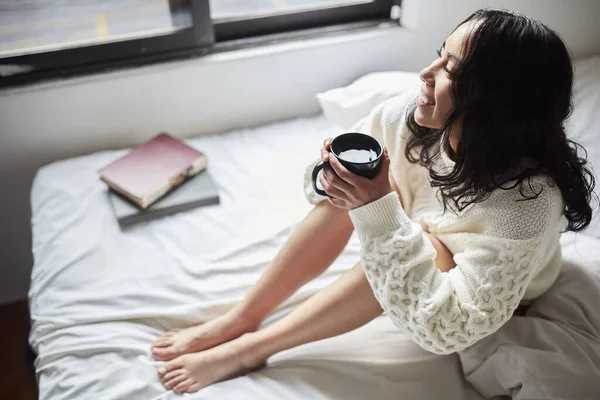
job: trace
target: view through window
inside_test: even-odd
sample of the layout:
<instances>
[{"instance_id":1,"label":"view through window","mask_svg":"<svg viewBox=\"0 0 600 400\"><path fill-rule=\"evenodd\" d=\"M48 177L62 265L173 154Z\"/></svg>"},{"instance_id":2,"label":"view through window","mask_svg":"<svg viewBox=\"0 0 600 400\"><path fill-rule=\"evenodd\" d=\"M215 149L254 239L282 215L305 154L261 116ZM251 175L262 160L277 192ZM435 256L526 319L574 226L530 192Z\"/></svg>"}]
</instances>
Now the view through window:
<instances>
[{"instance_id":1,"label":"view through window","mask_svg":"<svg viewBox=\"0 0 600 400\"><path fill-rule=\"evenodd\" d=\"M107 42L168 33L176 29L191 26L192 20L175 19L176 23L181 22L180 26L174 26L169 1L163 0L115 0L103 1L81 0L72 1L56 0L0 0L0 54L17 55Z\"/></svg>"},{"instance_id":2,"label":"view through window","mask_svg":"<svg viewBox=\"0 0 600 400\"><path fill-rule=\"evenodd\" d=\"M164 0L111 0L105 1L83 0L0 0L0 54L13 55L128 39L135 37L165 34L177 29L188 27L192 24L191 18L177 18L178 12L183 16L185 9L181 2ZM368 3L368 0L210 0L212 19L217 21L225 19L240 19L334 7L342 5Z\"/></svg>"}]
</instances>

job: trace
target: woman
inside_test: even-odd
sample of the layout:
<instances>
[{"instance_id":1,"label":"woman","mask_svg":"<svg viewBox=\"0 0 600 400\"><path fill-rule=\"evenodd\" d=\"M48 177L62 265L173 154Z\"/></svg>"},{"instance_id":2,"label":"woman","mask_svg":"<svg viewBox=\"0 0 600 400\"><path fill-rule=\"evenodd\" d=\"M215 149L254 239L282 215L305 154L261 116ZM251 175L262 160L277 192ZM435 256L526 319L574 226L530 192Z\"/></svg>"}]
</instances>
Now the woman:
<instances>
[{"instance_id":1,"label":"woman","mask_svg":"<svg viewBox=\"0 0 600 400\"><path fill-rule=\"evenodd\" d=\"M384 312L421 347L441 355L461 351L498 330L513 314L547 290L557 277L561 264L559 237L562 230L582 231L590 222L593 178L575 144L566 138L563 125L570 113L573 72L569 55L561 39L545 25L509 11L479 10L463 21L443 44L436 59L421 72L421 95L409 104L402 95L379 106L354 129L375 136L387 146L379 175L371 181L348 172L334 157L328 158L329 138L322 149L322 158L332 165L320 175L320 183L330 196L326 201L311 191L308 198L317 205L303 220L246 298L226 315L203 325L164 334L153 344L153 356L159 360L171 360L157 370L165 388L188 393L263 365L268 357L287 348L347 332L360 327ZM362 242L361 261L341 278L275 324L255 332L262 319L303 284L323 272L342 251L354 228Z\"/></svg>"}]
</instances>

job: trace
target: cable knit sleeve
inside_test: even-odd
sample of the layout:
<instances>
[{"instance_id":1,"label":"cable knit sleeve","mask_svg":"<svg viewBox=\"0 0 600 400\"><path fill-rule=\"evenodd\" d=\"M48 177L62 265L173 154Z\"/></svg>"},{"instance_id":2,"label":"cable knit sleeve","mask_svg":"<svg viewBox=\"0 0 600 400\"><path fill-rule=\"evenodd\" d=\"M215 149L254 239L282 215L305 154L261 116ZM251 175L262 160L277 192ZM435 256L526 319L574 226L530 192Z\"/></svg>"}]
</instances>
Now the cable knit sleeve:
<instances>
[{"instance_id":1,"label":"cable knit sleeve","mask_svg":"<svg viewBox=\"0 0 600 400\"><path fill-rule=\"evenodd\" d=\"M497 330L510 318L523 296L525 290L532 278L533 265L538 261L541 239L535 235L524 240L473 234L469 239L465 250L453 256L457 266L446 274L441 272L433 265L437 253L430 240L422 232L422 227L408 218L401 206L394 192L385 197L349 212L350 216L362 243L361 262L376 298L395 324L411 334L414 341L427 350L439 354L447 354L462 350Z\"/></svg>"}]
</instances>

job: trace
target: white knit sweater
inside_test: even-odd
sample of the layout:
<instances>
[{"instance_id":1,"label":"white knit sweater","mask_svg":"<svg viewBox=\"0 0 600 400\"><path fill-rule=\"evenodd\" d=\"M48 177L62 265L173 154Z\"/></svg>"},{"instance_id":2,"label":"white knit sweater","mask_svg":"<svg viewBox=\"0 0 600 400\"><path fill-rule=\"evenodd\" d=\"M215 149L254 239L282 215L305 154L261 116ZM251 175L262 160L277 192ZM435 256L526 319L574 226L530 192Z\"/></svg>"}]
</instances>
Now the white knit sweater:
<instances>
[{"instance_id":1,"label":"white knit sweater","mask_svg":"<svg viewBox=\"0 0 600 400\"><path fill-rule=\"evenodd\" d=\"M391 193L376 201L348 212L362 244L361 263L377 299L390 318L424 348L434 353L447 354L462 350L499 329L511 316L521 301L528 302L545 292L557 277L561 264L559 240L560 232L565 227L562 213L563 203L559 189L542 176L532 179L532 189L542 193L534 200L522 201L518 188L507 190L496 189L487 200L469 206L461 212L444 211L429 182L428 171L423 167L408 162L404 154L405 139L411 134L404 121L407 105L414 97L413 93L389 99L351 130L371 134L388 147L391 161L390 170L402 196L403 208L396 193ZM434 265L436 252L430 240L422 232L422 224L444 244L454 256L456 267L447 273L440 272ZM313 191L310 182L310 164L305 181L305 192L310 202L315 203L324 199ZM435 168L451 168L453 162L444 153ZM532 194L526 184L525 194Z\"/></svg>"}]
</instances>

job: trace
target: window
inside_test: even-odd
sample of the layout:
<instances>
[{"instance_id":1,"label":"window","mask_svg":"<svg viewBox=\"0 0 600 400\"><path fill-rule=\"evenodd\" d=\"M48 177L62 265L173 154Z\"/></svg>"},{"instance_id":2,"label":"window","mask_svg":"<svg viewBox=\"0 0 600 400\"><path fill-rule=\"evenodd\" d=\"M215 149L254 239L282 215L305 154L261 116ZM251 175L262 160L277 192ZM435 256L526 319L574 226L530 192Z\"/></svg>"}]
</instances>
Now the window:
<instances>
[{"instance_id":1,"label":"window","mask_svg":"<svg viewBox=\"0 0 600 400\"><path fill-rule=\"evenodd\" d=\"M113 61L140 58L149 59L165 53L185 49L206 47L214 42L208 5L208 1L124 0L99 1L89 0L4 0L0 5L0 85L8 78L18 79L22 76L41 75L59 71L67 72L74 67L109 66Z\"/></svg>"},{"instance_id":2,"label":"window","mask_svg":"<svg viewBox=\"0 0 600 400\"><path fill-rule=\"evenodd\" d=\"M105 1L83 0L3 0L0 4L0 87L57 75L65 75L128 64L145 63L164 58L206 53L218 42L343 23L389 18L391 6L399 0L109 0Z\"/></svg>"}]
</instances>

